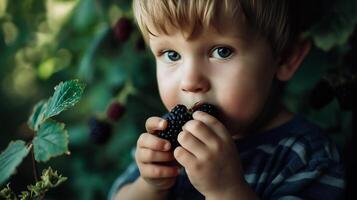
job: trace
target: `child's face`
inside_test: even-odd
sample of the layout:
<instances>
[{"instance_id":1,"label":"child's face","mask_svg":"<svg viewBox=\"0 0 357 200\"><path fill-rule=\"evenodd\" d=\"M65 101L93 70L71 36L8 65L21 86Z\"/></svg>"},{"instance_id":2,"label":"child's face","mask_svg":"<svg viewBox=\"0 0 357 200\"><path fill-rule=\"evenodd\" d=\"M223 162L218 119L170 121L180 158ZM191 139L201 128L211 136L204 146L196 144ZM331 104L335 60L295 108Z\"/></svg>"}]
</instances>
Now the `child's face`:
<instances>
[{"instance_id":1,"label":"child's face","mask_svg":"<svg viewBox=\"0 0 357 200\"><path fill-rule=\"evenodd\" d=\"M212 29L204 29L198 36L188 40L184 37L180 31L173 30L167 35L153 33L157 36L150 36L149 41L149 45L155 56L157 65L157 76L160 95L165 106L169 110L177 104L183 104L190 107L197 102L208 103L215 105L222 111L221 121L232 134L236 134L240 133L255 120L262 108L270 91L271 84L277 68L276 62L272 55L271 48L266 41L260 38L241 33L230 27L229 27L219 33Z\"/></svg>"}]
</instances>

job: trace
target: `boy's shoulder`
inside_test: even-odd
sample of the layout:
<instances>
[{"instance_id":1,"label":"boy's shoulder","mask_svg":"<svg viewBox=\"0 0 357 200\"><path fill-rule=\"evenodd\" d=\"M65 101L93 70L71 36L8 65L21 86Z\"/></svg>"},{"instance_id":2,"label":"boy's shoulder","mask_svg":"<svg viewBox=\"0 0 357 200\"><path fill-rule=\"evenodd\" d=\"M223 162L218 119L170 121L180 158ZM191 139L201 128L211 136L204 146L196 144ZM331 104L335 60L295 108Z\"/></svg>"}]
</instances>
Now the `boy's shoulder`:
<instances>
[{"instance_id":1,"label":"boy's shoulder","mask_svg":"<svg viewBox=\"0 0 357 200\"><path fill-rule=\"evenodd\" d=\"M241 152L247 151L251 151L253 149L265 149L267 152L270 148L270 153L279 151L288 151L293 152L300 155L302 154L311 158L315 155L319 157L325 156L330 159L338 161L340 159L338 154L337 147L334 143L328 136L324 130L316 124L310 121L301 115L297 114L291 120L277 127L262 133L253 134L252 136L237 142L237 146Z\"/></svg>"},{"instance_id":2,"label":"boy's shoulder","mask_svg":"<svg viewBox=\"0 0 357 200\"><path fill-rule=\"evenodd\" d=\"M344 169L339 156L337 148L320 127L298 114L290 121L280 126L237 142L242 164L245 172L245 179L258 194L264 199L269 199L273 197L300 197L303 199L317 199L316 194L320 192L319 199L341 199L344 188Z\"/></svg>"},{"instance_id":3,"label":"boy's shoulder","mask_svg":"<svg viewBox=\"0 0 357 200\"><path fill-rule=\"evenodd\" d=\"M278 142L282 139L292 137L316 137L325 136L323 129L316 124L308 120L300 114L296 114L292 119L276 127L263 132L252 133L248 137L238 140L239 141L245 142L253 140L257 143L262 143L260 142L269 143L273 143Z\"/></svg>"}]
</instances>

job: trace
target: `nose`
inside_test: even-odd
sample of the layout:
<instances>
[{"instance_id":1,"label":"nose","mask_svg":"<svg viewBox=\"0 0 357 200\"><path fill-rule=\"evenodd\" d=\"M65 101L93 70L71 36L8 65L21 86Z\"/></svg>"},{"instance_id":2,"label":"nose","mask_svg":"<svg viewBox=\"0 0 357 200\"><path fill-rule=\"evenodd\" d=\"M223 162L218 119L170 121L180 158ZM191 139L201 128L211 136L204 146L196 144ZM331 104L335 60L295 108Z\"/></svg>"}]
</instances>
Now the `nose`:
<instances>
[{"instance_id":1,"label":"nose","mask_svg":"<svg viewBox=\"0 0 357 200\"><path fill-rule=\"evenodd\" d=\"M186 92L197 93L204 93L210 90L210 86L211 88L209 78L205 72L201 67L196 64L192 63L185 66L184 67L182 75L181 82L180 86L182 91Z\"/></svg>"}]
</instances>

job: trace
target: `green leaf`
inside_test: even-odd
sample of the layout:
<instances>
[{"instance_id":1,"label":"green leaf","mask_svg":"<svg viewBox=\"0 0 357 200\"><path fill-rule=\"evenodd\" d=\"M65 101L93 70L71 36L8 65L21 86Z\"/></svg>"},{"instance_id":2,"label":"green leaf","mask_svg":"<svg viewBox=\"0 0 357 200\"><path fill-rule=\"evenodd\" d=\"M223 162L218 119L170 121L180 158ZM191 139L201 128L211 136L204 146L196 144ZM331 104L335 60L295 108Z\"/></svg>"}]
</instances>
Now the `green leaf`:
<instances>
[{"instance_id":1,"label":"green leaf","mask_svg":"<svg viewBox=\"0 0 357 200\"><path fill-rule=\"evenodd\" d=\"M96 22L100 16L98 15L97 2L93 0L82 0L78 2L77 6L73 14L72 18L73 22L73 28L77 31L84 32Z\"/></svg>"},{"instance_id":2,"label":"green leaf","mask_svg":"<svg viewBox=\"0 0 357 200\"><path fill-rule=\"evenodd\" d=\"M47 120L42 124L40 126L37 135L33 140L35 159L36 161L40 161L45 162L49 160L52 157L58 156L68 152L68 134L64 127L64 123L59 123L53 120Z\"/></svg>"},{"instance_id":3,"label":"green leaf","mask_svg":"<svg viewBox=\"0 0 357 200\"><path fill-rule=\"evenodd\" d=\"M328 51L336 46L342 45L346 43L348 39L353 32L354 29L357 22L357 2L354 0L342 0L340 1L335 1L335 5L331 6L332 10L328 12L318 24L312 28L311 33L313 37L314 42L316 46L325 51Z\"/></svg>"},{"instance_id":4,"label":"green leaf","mask_svg":"<svg viewBox=\"0 0 357 200\"><path fill-rule=\"evenodd\" d=\"M91 43L85 51L80 62L79 66L78 75L81 79L86 81L88 82L92 82L93 80L94 72L94 68L93 61L97 50L102 41L109 32L111 30L109 26L105 24L103 24L95 33L94 38L91 42Z\"/></svg>"},{"instance_id":5,"label":"green leaf","mask_svg":"<svg viewBox=\"0 0 357 200\"><path fill-rule=\"evenodd\" d=\"M44 114L46 110L47 104L46 105L46 100L41 100L41 101L37 103L34 107L31 115L27 123L29 127L33 130L37 131L40 124L44 119Z\"/></svg>"},{"instance_id":6,"label":"green leaf","mask_svg":"<svg viewBox=\"0 0 357 200\"><path fill-rule=\"evenodd\" d=\"M1 184L5 181L12 175L16 168L22 161L24 157L26 157L29 152L30 148L26 146L25 142L21 140L16 140L18 141L13 141L9 143L8 147L0 154L0 184Z\"/></svg>"},{"instance_id":7,"label":"green leaf","mask_svg":"<svg viewBox=\"0 0 357 200\"><path fill-rule=\"evenodd\" d=\"M76 79L76 80L67 81L63 83L62 81L59 85L55 86L55 91L52 97L48 100L47 104L47 108L45 114L45 119L49 118L53 116L57 115L63 111L75 105L80 99L83 93L84 87L85 87L83 83Z\"/></svg>"}]
</instances>

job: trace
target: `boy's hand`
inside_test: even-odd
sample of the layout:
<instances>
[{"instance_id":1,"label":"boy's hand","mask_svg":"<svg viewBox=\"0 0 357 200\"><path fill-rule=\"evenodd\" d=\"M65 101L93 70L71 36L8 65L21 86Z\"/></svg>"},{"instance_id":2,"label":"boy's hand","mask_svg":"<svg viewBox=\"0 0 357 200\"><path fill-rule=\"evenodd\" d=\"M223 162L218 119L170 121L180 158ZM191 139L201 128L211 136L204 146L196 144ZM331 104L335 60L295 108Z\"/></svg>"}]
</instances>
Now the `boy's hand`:
<instances>
[{"instance_id":1,"label":"boy's hand","mask_svg":"<svg viewBox=\"0 0 357 200\"><path fill-rule=\"evenodd\" d=\"M204 112L196 111L193 115L193 120L189 121L183 126L183 130L178 137L178 141L182 145L174 150L174 155L178 162L184 167L191 182L195 188L205 196L214 196L218 197L222 194L230 193L233 191L239 191L241 186L245 183L243 178L241 165L236 147L230 135L222 123L212 116Z\"/></svg>"},{"instance_id":2,"label":"boy's hand","mask_svg":"<svg viewBox=\"0 0 357 200\"><path fill-rule=\"evenodd\" d=\"M170 144L169 142L154 135L160 131L164 130L167 125L167 122L161 118L157 117L150 117L146 122L146 127L147 133L143 133L139 138L137 142L137 149L135 155L136 160L142 179L153 189L157 191L162 190L166 190L172 187L176 181L176 177L179 173L179 168L176 166L170 166L164 164L175 160L172 151L170 151Z\"/></svg>"}]
</instances>

